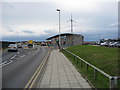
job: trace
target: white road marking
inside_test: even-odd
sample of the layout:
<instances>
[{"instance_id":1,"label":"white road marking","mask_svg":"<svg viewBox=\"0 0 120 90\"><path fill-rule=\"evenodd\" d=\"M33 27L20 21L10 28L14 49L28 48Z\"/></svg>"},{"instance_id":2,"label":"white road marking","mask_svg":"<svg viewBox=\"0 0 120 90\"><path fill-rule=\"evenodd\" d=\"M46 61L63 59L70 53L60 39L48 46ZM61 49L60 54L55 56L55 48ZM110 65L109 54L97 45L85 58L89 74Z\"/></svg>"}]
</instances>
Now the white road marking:
<instances>
[{"instance_id":1,"label":"white road marking","mask_svg":"<svg viewBox=\"0 0 120 90\"><path fill-rule=\"evenodd\" d=\"M15 54L11 59L13 59L17 56Z\"/></svg>"},{"instance_id":2,"label":"white road marking","mask_svg":"<svg viewBox=\"0 0 120 90\"><path fill-rule=\"evenodd\" d=\"M20 56L22 57L20 57L16 59L20 59L24 57L25 55Z\"/></svg>"},{"instance_id":3,"label":"white road marking","mask_svg":"<svg viewBox=\"0 0 120 90\"><path fill-rule=\"evenodd\" d=\"M0 67L4 67L4 66L8 65L14 61L10 60L9 61L9 62L5 64L4 64L1 66Z\"/></svg>"},{"instance_id":4,"label":"white road marking","mask_svg":"<svg viewBox=\"0 0 120 90\"><path fill-rule=\"evenodd\" d=\"M18 55L20 52L17 52Z\"/></svg>"},{"instance_id":5,"label":"white road marking","mask_svg":"<svg viewBox=\"0 0 120 90\"><path fill-rule=\"evenodd\" d=\"M26 56L24 55L20 56L22 57Z\"/></svg>"},{"instance_id":6,"label":"white road marking","mask_svg":"<svg viewBox=\"0 0 120 90\"><path fill-rule=\"evenodd\" d=\"M5 64L7 61L4 61L4 62L0 64L1 65Z\"/></svg>"},{"instance_id":7,"label":"white road marking","mask_svg":"<svg viewBox=\"0 0 120 90\"><path fill-rule=\"evenodd\" d=\"M27 53L30 54L32 52Z\"/></svg>"}]
</instances>

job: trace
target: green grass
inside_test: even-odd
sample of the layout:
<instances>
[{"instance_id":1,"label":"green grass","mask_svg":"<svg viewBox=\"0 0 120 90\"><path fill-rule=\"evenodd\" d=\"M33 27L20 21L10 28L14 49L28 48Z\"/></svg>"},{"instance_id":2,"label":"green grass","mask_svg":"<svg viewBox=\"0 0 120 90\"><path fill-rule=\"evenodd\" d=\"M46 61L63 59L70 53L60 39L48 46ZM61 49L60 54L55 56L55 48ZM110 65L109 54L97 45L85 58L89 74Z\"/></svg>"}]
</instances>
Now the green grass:
<instances>
[{"instance_id":1,"label":"green grass","mask_svg":"<svg viewBox=\"0 0 120 90\"><path fill-rule=\"evenodd\" d=\"M88 62L92 64L98 68L102 70L112 76L117 76L118 74L118 49L116 48L111 48L103 47L93 46L85 45L82 45L78 46L73 46L66 49L68 50L75 54L79 56ZM86 70L86 66L83 62L82 64L82 68L81 65L81 64L80 60L76 59L78 60L74 60L74 57L67 53L68 52L62 51L69 59L80 72L91 81L92 84L97 88L108 88L109 86L109 79L107 78L103 75L98 72L97 73L97 79L95 79L93 74L94 72L93 68L90 68L89 66L88 70Z\"/></svg>"}]
</instances>

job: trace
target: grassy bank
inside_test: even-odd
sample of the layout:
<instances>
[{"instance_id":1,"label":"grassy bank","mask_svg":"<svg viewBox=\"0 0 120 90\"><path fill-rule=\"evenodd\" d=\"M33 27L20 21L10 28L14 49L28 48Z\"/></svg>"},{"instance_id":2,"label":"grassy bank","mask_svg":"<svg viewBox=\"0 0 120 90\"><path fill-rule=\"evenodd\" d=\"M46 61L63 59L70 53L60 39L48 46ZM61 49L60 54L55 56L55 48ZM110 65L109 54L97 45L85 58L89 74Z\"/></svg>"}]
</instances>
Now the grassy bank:
<instances>
[{"instance_id":1,"label":"grassy bank","mask_svg":"<svg viewBox=\"0 0 120 90\"><path fill-rule=\"evenodd\" d=\"M98 68L102 70L112 76L117 76L118 74L118 49L116 48L109 48L105 47L93 46L83 45L79 45L81 46L73 46L66 49L68 50L75 54L79 56L88 62L92 64ZM84 64L83 63L81 68L80 63L81 63L80 60L74 60L74 57L73 57L67 53L63 51L63 52L75 66L79 71L83 73L83 75L85 75L92 83L95 87L100 88L108 88L109 86L109 79L99 73L97 73L97 80L93 78L95 77L93 75L94 71L92 68L89 68L87 71L86 69L86 65Z\"/></svg>"}]
</instances>

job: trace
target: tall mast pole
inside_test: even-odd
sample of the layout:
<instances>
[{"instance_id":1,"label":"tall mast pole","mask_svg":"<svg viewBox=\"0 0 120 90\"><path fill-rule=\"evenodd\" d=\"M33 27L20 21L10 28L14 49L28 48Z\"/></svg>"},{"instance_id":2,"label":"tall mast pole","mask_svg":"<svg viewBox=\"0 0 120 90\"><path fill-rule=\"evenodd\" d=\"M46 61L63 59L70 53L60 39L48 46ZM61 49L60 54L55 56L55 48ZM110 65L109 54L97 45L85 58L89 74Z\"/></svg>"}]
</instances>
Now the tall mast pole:
<instances>
[{"instance_id":1,"label":"tall mast pole","mask_svg":"<svg viewBox=\"0 0 120 90\"><path fill-rule=\"evenodd\" d=\"M70 19L71 23L71 33L73 33L73 24L72 13L71 15L71 21Z\"/></svg>"}]
</instances>

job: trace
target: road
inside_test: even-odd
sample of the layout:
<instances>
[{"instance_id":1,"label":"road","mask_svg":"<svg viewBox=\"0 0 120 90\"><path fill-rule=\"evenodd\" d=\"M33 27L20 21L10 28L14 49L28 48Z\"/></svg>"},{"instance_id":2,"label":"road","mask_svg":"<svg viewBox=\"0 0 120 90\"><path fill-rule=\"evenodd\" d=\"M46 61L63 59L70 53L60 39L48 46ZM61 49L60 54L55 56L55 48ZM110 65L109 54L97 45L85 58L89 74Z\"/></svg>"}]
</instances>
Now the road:
<instances>
[{"instance_id":1,"label":"road","mask_svg":"<svg viewBox=\"0 0 120 90\"><path fill-rule=\"evenodd\" d=\"M24 88L25 86L28 82L34 73L37 69L43 59L48 52L48 48L44 47L41 47L37 49L21 49L17 52L4 52L2 56L2 67L1 65L2 71L2 88Z\"/></svg>"}]
</instances>

